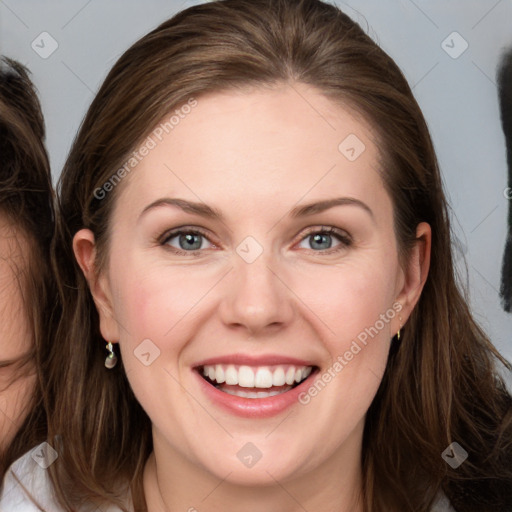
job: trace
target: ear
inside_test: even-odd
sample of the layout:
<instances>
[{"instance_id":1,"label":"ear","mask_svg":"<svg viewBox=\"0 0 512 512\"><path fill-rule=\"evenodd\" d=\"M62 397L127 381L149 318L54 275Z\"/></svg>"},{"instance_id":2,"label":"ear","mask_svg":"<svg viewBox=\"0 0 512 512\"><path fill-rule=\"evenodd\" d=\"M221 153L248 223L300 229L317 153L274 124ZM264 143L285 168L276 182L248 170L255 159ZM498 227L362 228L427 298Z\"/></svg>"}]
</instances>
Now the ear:
<instances>
[{"instance_id":1,"label":"ear","mask_svg":"<svg viewBox=\"0 0 512 512\"><path fill-rule=\"evenodd\" d=\"M396 300L402 307L399 314L396 319L403 326L406 322L419 299L428 275L430 265L431 245L431 229L428 223L423 222L417 225L416 234L416 240L414 246L410 252L407 268L403 270L403 284L397 296ZM398 331L401 325L397 325L393 333Z\"/></svg>"},{"instance_id":2,"label":"ear","mask_svg":"<svg viewBox=\"0 0 512 512\"><path fill-rule=\"evenodd\" d=\"M106 341L114 342L119 340L119 328L114 316L113 303L109 280L105 272L97 272L95 265L96 255L95 237L92 231L88 229L82 229L75 234L73 241L73 250L77 261L88 283L100 320L100 330L103 337Z\"/></svg>"}]
</instances>

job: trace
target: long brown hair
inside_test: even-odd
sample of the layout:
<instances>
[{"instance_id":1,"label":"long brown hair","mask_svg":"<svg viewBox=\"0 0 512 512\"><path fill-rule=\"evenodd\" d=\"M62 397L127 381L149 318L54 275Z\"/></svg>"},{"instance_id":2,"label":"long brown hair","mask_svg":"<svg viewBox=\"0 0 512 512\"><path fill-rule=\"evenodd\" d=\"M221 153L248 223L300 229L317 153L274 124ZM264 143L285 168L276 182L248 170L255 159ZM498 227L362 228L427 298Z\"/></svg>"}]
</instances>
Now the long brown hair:
<instances>
[{"instance_id":1,"label":"long brown hair","mask_svg":"<svg viewBox=\"0 0 512 512\"><path fill-rule=\"evenodd\" d=\"M25 418L14 439L0 456L0 482L9 465L26 451L46 438L46 417L41 388L42 371L51 340L51 333L54 317L52 311L56 304L56 290L51 271L50 256L50 245L54 230L54 198L48 157L44 144L45 133L44 122L36 91L30 79L28 70L18 62L3 57L0 61L0 211L27 239L30 253L25 255L26 262L20 283L25 309L24 313L30 321L33 338L30 350L11 363L24 372L32 372L36 369L37 379Z\"/></svg>"},{"instance_id":2,"label":"long brown hair","mask_svg":"<svg viewBox=\"0 0 512 512\"><path fill-rule=\"evenodd\" d=\"M394 222L401 260L404 266L419 222L429 222L433 234L430 272L420 300L401 335L400 343L394 343L379 391L367 414L362 453L366 511L427 511L441 488L458 511L510 510L512 499L512 399L498 373L498 360L508 371L512 370L472 318L465 298L459 290L452 262L449 216L435 153L425 120L401 71L390 57L374 43L358 25L336 7L317 0L225 0L198 5L181 12L139 40L121 56L104 81L85 118L70 153L59 183L59 215L54 263L64 308L53 360L49 392L53 397L50 436L61 435L62 455L50 469L60 501L69 508L84 500L108 501L122 505L120 494L112 491L120 481L130 486L135 510L146 510L142 482L143 467L152 449L150 421L134 397L121 364L113 371L104 370L105 341L101 339L97 313L85 279L73 256L71 239L80 228L90 228L95 236L97 252L96 270L101 269L107 260L111 212L124 182L105 193L105 185L164 116L190 99L212 92L299 82L313 86L331 100L359 111L378 132L383 182L394 204ZM456 470L448 466L440 455L455 440L469 452L469 459Z\"/></svg>"}]
</instances>

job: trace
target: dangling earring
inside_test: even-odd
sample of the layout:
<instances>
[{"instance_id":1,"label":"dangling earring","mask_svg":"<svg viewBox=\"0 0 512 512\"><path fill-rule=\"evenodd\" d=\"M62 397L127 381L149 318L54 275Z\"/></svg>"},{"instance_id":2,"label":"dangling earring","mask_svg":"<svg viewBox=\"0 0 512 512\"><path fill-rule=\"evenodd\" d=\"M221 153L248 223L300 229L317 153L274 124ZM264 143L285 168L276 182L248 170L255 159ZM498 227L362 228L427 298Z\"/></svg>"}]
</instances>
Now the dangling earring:
<instances>
[{"instance_id":1,"label":"dangling earring","mask_svg":"<svg viewBox=\"0 0 512 512\"><path fill-rule=\"evenodd\" d=\"M117 363L117 357L114 352L112 343L108 342L106 346L106 348L109 352L105 360L105 367L109 369L111 369L115 367Z\"/></svg>"},{"instance_id":2,"label":"dangling earring","mask_svg":"<svg viewBox=\"0 0 512 512\"><path fill-rule=\"evenodd\" d=\"M400 315L399 320L399 325L400 325L399 329L397 333L397 339L399 342L400 338L400 333L402 326L402 319Z\"/></svg>"}]
</instances>

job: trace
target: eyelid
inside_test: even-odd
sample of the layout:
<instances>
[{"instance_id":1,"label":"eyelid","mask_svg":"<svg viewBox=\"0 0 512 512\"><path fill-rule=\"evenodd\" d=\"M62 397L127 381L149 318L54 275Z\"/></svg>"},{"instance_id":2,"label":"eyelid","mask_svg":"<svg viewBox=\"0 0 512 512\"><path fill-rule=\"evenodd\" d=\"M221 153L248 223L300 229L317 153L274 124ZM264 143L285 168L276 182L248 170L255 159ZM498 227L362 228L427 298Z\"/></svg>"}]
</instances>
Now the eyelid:
<instances>
[{"instance_id":1,"label":"eyelid","mask_svg":"<svg viewBox=\"0 0 512 512\"><path fill-rule=\"evenodd\" d=\"M348 242L352 243L353 239L351 235L345 230L331 226L325 226L314 226L310 228L307 228L306 233L302 234L300 240L304 239L307 236L314 233L323 233L334 234L344 239Z\"/></svg>"},{"instance_id":2,"label":"eyelid","mask_svg":"<svg viewBox=\"0 0 512 512\"><path fill-rule=\"evenodd\" d=\"M193 226L179 226L181 227L174 228L166 231L156 239L160 244L165 245L169 239L174 238L174 237L183 233L191 234L200 234L209 240L209 236L206 231L200 228Z\"/></svg>"}]
</instances>

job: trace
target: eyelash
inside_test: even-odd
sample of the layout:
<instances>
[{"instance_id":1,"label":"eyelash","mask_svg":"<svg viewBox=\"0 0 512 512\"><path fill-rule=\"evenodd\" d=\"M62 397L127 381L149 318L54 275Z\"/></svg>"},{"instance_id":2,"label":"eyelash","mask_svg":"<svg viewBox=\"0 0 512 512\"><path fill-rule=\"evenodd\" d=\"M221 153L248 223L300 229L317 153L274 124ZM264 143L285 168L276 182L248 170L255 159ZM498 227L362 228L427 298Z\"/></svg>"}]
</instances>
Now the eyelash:
<instances>
[{"instance_id":1,"label":"eyelash","mask_svg":"<svg viewBox=\"0 0 512 512\"><path fill-rule=\"evenodd\" d=\"M313 228L305 233L299 241L301 241L314 234L327 234L336 237L341 244L333 248L318 251L312 250L313 252L323 254L333 254L345 249L353 244L350 236L345 232L333 227L322 226L320 229L316 228ZM207 234L198 228L192 228L188 229L185 227L164 233L158 240L159 244L166 247L175 254L184 256L188 256L192 255L197 257L202 255L201 254L202 249L198 249L189 251L183 251L171 246L167 245L169 241L179 235L184 234L201 235L212 243L209 239Z\"/></svg>"}]
</instances>

